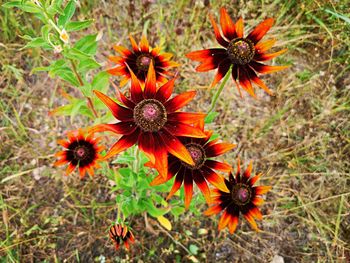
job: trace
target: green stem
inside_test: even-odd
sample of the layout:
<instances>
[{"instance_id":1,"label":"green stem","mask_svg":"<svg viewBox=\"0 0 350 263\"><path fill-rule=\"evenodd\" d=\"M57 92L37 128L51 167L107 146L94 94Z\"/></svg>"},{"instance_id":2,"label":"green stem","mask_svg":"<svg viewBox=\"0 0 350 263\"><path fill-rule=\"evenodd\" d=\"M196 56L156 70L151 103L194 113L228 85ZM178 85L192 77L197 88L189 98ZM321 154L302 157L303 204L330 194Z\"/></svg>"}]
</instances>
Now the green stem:
<instances>
[{"instance_id":1,"label":"green stem","mask_svg":"<svg viewBox=\"0 0 350 263\"><path fill-rule=\"evenodd\" d=\"M219 88L215 94L212 100L210 110L209 108L208 113L212 112L214 109L217 101L223 89L231 74L232 68L231 66L229 70L226 74Z\"/></svg>"},{"instance_id":2,"label":"green stem","mask_svg":"<svg viewBox=\"0 0 350 263\"><path fill-rule=\"evenodd\" d=\"M84 83L82 79L77 70L77 68L75 62L72 60L70 60L72 67L72 69L77 78L79 82L80 86L84 86ZM97 112L90 97L88 97L86 96L88 103L88 104L92 111L95 117L97 118L98 116Z\"/></svg>"}]
</instances>

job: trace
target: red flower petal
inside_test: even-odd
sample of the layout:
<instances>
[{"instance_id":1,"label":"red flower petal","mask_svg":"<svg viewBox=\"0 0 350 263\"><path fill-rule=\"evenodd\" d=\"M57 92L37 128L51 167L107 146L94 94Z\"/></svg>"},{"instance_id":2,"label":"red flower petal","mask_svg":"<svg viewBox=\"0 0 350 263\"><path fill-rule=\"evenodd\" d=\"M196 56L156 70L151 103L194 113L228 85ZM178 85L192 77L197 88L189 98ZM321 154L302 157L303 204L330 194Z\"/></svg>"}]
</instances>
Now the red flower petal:
<instances>
[{"instance_id":1,"label":"red flower petal","mask_svg":"<svg viewBox=\"0 0 350 263\"><path fill-rule=\"evenodd\" d=\"M211 14L209 14L209 18L213 27L216 39L220 45L225 46L223 47L227 47L229 43L230 42L225 41L221 35L220 31L214 19Z\"/></svg>"},{"instance_id":2,"label":"red flower petal","mask_svg":"<svg viewBox=\"0 0 350 263\"><path fill-rule=\"evenodd\" d=\"M250 179L249 182L250 185L252 186L259 180L262 175L262 173L260 173Z\"/></svg>"},{"instance_id":3,"label":"red flower petal","mask_svg":"<svg viewBox=\"0 0 350 263\"><path fill-rule=\"evenodd\" d=\"M198 61L202 61L203 62L213 57L213 56L222 55L226 54L226 50L222 48L211 48L213 49L208 49L196 51L191 52L187 54L186 53L186 57L192 60Z\"/></svg>"},{"instance_id":4,"label":"red flower petal","mask_svg":"<svg viewBox=\"0 0 350 263\"><path fill-rule=\"evenodd\" d=\"M109 69L107 71L109 74L117 76L126 75L127 73L126 67L123 65L124 66L120 66Z\"/></svg>"},{"instance_id":5,"label":"red flower petal","mask_svg":"<svg viewBox=\"0 0 350 263\"><path fill-rule=\"evenodd\" d=\"M218 156L225 153L230 150L236 147L236 145L235 144L225 143L218 143L214 144L208 144L208 147L206 147L206 156L209 157L213 157Z\"/></svg>"},{"instance_id":6,"label":"red flower petal","mask_svg":"<svg viewBox=\"0 0 350 263\"><path fill-rule=\"evenodd\" d=\"M252 81L261 88L267 93L270 95L273 95L273 93L265 84L257 75L251 68L247 67L246 69L248 74L249 74L249 79Z\"/></svg>"},{"instance_id":7,"label":"red flower petal","mask_svg":"<svg viewBox=\"0 0 350 263\"><path fill-rule=\"evenodd\" d=\"M206 201L209 205L211 202L211 197L209 188L205 180L201 174L196 170L194 170L193 173L193 179L202 193L205 198Z\"/></svg>"},{"instance_id":8,"label":"red flower petal","mask_svg":"<svg viewBox=\"0 0 350 263\"><path fill-rule=\"evenodd\" d=\"M262 220L262 218L263 218L261 213L259 209L258 208L254 206L254 207L250 209L249 213L255 218L258 220Z\"/></svg>"},{"instance_id":9,"label":"red flower petal","mask_svg":"<svg viewBox=\"0 0 350 263\"><path fill-rule=\"evenodd\" d=\"M167 131L168 131L175 136L180 136L197 138L201 138L206 137L206 134L201 130L192 126L185 124L180 123L178 122L174 122L168 121L165 127Z\"/></svg>"},{"instance_id":10,"label":"red flower petal","mask_svg":"<svg viewBox=\"0 0 350 263\"><path fill-rule=\"evenodd\" d=\"M214 87L228 72L230 68L231 64L230 65L230 61L228 58L224 60L219 64L217 74L216 74L214 79L210 86L210 88Z\"/></svg>"},{"instance_id":11,"label":"red flower petal","mask_svg":"<svg viewBox=\"0 0 350 263\"><path fill-rule=\"evenodd\" d=\"M239 82L241 87L245 90L254 98L256 98L256 96L250 80L247 71L242 67L240 67L239 70Z\"/></svg>"},{"instance_id":12,"label":"red flower petal","mask_svg":"<svg viewBox=\"0 0 350 263\"><path fill-rule=\"evenodd\" d=\"M238 38L243 38L244 32L244 24L243 19L241 16L237 22L236 21L235 27L236 33Z\"/></svg>"},{"instance_id":13,"label":"red flower petal","mask_svg":"<svg viewBox=\"0 0 350 263\"><path fill-rule=\"evenodd\" d=\"M218 230L220 231L225 228L228 224L231 218L229 213L225 210L222 215L219 221L218 226Z\"/></svg>"},{"instance_id":14,"label":"red flower petal","mask_svg":"<svg viewBox=\"0 0 350 263\"><path fill-rule=\"evenodd\" d=\"M182 184L184 177L184 168L181 168L181 169L177 174L175 178L175 180L171 190L170 191L166 199L167 200L168 200L178 191Z\"/></svg>"},{"instance_id":15,"label":"red flower petal","mask_svg":"<svg viewBox=\"0 0 350 263\"><path fill-rule=\"evenodd\" d=\"M167 148L164 144L163 140L162 139L158 137L154 137L154 156L156 157L155 160L154 167L163 178L166 178L168 173L168 153Z\"/></svg>"},{"instance_id":16,"label":"red flower petal","mask_svg":"<svg viewBox=\"0 0 350 263\"><path fill-rule=\"evenodd\" d=\"M191 173L187 172L185 175L184 180L184 184L185 202L184 201L186 211L189 207L192 199L193 191L193 181Z\"/></svg>"},{"instance_id":17,"label":"red flower petal","mask_svg":"<svg viewBox=\"0 0 350 263\"><path fill-rule=\"evenodd\" d=\"M275 66L265 65L261 63L253 61L251 63L250 61L250 66L256 71L263 74L266 74L278 71L289 68L291 66Z\"/></svg>"},{"instance_id":18,"label":"red flower petal","mask_svg":"<svg viewBox=\"0 0 350 263\"><path fill-rule=\"evenodd\" d=\"M174 83L176 79L177 78L173 78L160 87L157 92L155 98L161 102L163 103L168 100L171 95L173 91Z\"/></svg>"},{"instance_id":19,"label":"red flower petal","mask_svg":"<svg viewBox=\"0 0 350 263\"><path fill-rule=\"evenodd\" d=\"M67 168L65 174L68 175L73 172L76 166L70 163Z\"/></svg>"},{"instance_id":20,"label":"red flower petal","mask_svg":"<svg viewBox=\"0 0 350 263\"><path fill-rule=\"evenodd\" d=\"M208 209L204 212L204 215L209 216L214 214L218 214L222 209L220 205L217 205L213 206Z\"/></svg>"},{"instance_id":21,"label":"red flower petal","mask_svg":"<svg viewBox=\"0 0 350 263\"><path fill-rule=\"evenodd\" d=\"M259 186L257 187L253 187L253 188L255 191L256 195L262 195L268 192L272 189L272 186Z\"/></svg>"},{"instance_id":22,"label":"red flower petal","mask_svg":"<svg viewBox=\"0 0 350 263\"><path fill-rule=\"evenodd\" d=\"M247 182L249 180L253 166L252 162L251 160L248 166L243 175L243 176L245 180L243 181Z\"/></svg>"},{"instance_id":23,"label":"red flower petal","mask_svg":"<svg viewBox=\"0 0 350 263\"><path fill-rule=\"evenodd\" d=\"M229 40L231 40L235 38L235 26L227 12L225 8L221 8L220 11L220 22L223 33L225 37Z\"/></svg>"},{"instance_id":24,"label":"red flower petal","mask_svg":"<svg viewBox=\"0 0 350 263\"><path fill-rule=\"evenodd\" d=\"M57 143L65 148L68 148L69 144L70 144L69 141L65 140L57 140Z\"/></svg>"},{"instance_id":25,"label":"red flower petal","mask_svg":"<svg viewBox=\"0 0 350 263\"><path fill-rule=\"evenodd\" d=\"M129 69L131 76L131 86L130 90L131 96L132 101L137 104L139 102L142 100L143 100L143 93L139 79L136 76L131 69Z\"/></svg>"},{"instance_id":26,"label":"red flower petal","mask_svg":"<svg viewBox=\"0 0 350 263\"><path fill-rule=\"evenodd\" d=\"M126 57L131 55L132 53L131 51L126 48L122 46L114 45L113 47L115 51L124 56L126 56Z\"/></svg>"},{"instance_id":27,"label":"red flower petal","mask_svg":"<svg viewBox=\"0 0 350 263\"><path fill-rule=\"evenodd\" d=\"M109 151L103 159L106 159L116 155L117 154L121 152L135 144L137 141L140 131L139 129L136 129L134 132L128 135L124 135L111 147Z\"/></svg>"},{"instance_id":28,"label":"red flower petal","mask_svg":"<svg viewBox=\"0 0 350 263\"><path fill-rule=\"evenodd\" d=\"M204 165L201 169L203 175L206 180L220 190L224 192L229 192L229 190L226 185L224 181L224 178L216 173L211 169L205 166Z\"/></svg>"},{"instance_id":29,"label":"red flower petal","mask_svg":"<svg viewBox=\"0 0 350 263\"><path fill-rule=\"evenodd\" d=\"M138 145L141 151L143 151L153 164L154 162L155 164L154 147L154 139L152 133L148 132L143 132L145 133L140 133L138 140Z\"/></svg>"},{"instance_id":30,"label":"red flower petal","mask_svg":"<svg viewBox=\"0 0 350 263\"><path fill-rule=\"evenodd\" d=\"M142 52L147 53L149 52L149 44L147 39L145 35L142 35L140 44L140 48Z\"/></svg>"},{"instance_id":31,"label":"red flower petal","mask_svg":"<svg viewBox=\"0 0 350 263\"><path fill-rule=\"evenodd\" d=\"M63 159L57 160L54 164L54 166L60 166L65 164L69 161L66 160L66 158L61 158Z\"/></svg>"},{"instance_id":32,"label":"red flower petal","mask_svg":"<svg viewBox=\"0 0 350 263\"><path fill-rule=\"evenodd\" d=\"M254 60L259 61L265 61L270 60L286 52L289 49L284 49L280 50L280 51L268 54L262 53L256 53L254 57Z\"/></svg>"},{"instance_id":33,"label":"red flower petal","mask_svg":"<svg viewBox=\"0 0 350 263\"><path fill-rule=\"evenodd\" d=\"M120 123L110 124L100 124L95 126L90 129L90 132L101 132L108 131L113 132L117 134L127 135L132 133L133 132L134 132L137 127L135 123L133 122L118 122Z\"/></svg>"},{"instance_id":34,"label":"red flower petal","mask_svg":"<svg viewBox=\"0 0 350 263\"><path fill-rule=\"evenodd\" d=\"M229 230L230 234L233 234L235 231L237 227L239 221L239 217L235 215L234 216L230 215L230 220L228 226L229 226Z\"/></svg>"},{"instance_id":35,"label":"red flower petal","mask_svg":"<svg viewBox=\"0 0 350 263\"><path fill-rule=\"evenodd\" d=\"M129 38L133 49L136 53L137 52L139 51L139 48L135 40L132 36L132 35L129 34Z\"/></svg>"},{"instance_id":36,"label":"red flower petal","mask_svg":"<svg viewBox=\"0 0 350 263\"><path fill-rule=\"evenodd\" d=\"M257 26L255 28L248 36L247 38L251 40L254 44L260 41L266 33L267 33L274 23L274 19L272 18L267 18Z\"/></svg>"},{"instance_id":37,"label":"red flower petal","mask_svg":"<svg viewBox=\"0 0 350 263\"><path fill-rule=\"evenodd\" d=\"M123 107L119 105L109 97L102 93L96 90L94 90L95 95L110 109L114 117L122 121L128 121L133 120L133 112L127 108Z\"/></svg>"},{"instance_id":38,"label":"red flower petal","mask_svg":"<svg viewBox=\"0 0 350 263\"><path fill-rule=\"evenodd\" d=\"M275 43L276 41L276 39L272 39L268 40L265 40L267 41L260 42L255 45L255 51L258 53L263 53L270 49Z\"/></svg>"},{"instance_id":39,"label":"red flower petal","mask_svg":"<svg viewBox=\"0 0 350 263\"><path fill-rule=\"evenodd\" d=\"M191 165L195 165L192 158L185 146L180 142L181 141L168 132L164 130L163 133L159 133L166 146L167 151L179 159Z\"/></svg>"},{"instance_id":40,"label":"red flower petal","mask_svg":"<svg viewBox=\"0 0 350 263\"><path fill-rule=\"evenodd\" d=\"M243 214L245 218L249 223L252 228L257 231L259 231L258 227L256 223L252 214L248 211L248 213L244 214Z\"/></svg>"},{"instance_id":41,"label":"red flower petal","mask_svg":"<svg viewBox=\"0 0 350 263\"><path fill-rule=\"evenodd\" d=\"M120 101L127 107L131 109L134 109L135 105L136 104L129 99L117 88L116 87L117 94L119 101Z\"/></svg>"},{"instance_id":42,"label":"red flower petal","mask_svg":"<svg viewBox=\"0 0 350 263\"><path fill-rule=\"evenodd\" d=\"M166 108L168 113L174 112L183 107L187 104L193 99L196 94L196 91L188 91L178 95L165 103L164 105Z\"/></svg>"},{"instance_id":43,"label":"red flower petal","mask_svg":"<svg viewBox=\"0 0 350 263\"><path fill-rule=\"evenodd\" d=\"M181 167L179 166L178 161L176 161L169 164L169 166L167 176L166 178L165 178L160 175L156 176L150 184L152 186L154 186L162 184L168 181L176 175ZM152 164L151 168L155 167L154 166L154 164Z\"/></svg>"},{"instance_id":44,"label":"red flower petal","mask_svg":"<svg viewBox=\"0 0 350 263\"><path fill-rule=\"evenodd\" d=\"M220 162L213 160L206 160L205 165L210 168L216 170L222 171L225 172L230 172L232 169L232 167L228 164Z\"/></svg>"},{"instance_id":45,"label":"red flower petal","mask_svg":"<svg viewBox=\"0 0 350 263\"><path fill-rule=\"evenodd\" d=\"M179 112L174 112L169 114L168 113L167 117L169 121L186 123L187 124L192 124L197 122L205 118L206 114L201 113L197 113Z\"/></svg>"},{"instance_id":46,"label":"red flower petal","mask_svg":"<svg viewBox=\"0 0 350 263\"><path fill-rule=\"evenodd\" d=\"M145 83L144 93L144 97L147 98L154 98L154 97L156 93L156 76L154 68L152 61L149 66L149 67Z\"/></svg>"},{"instance_id":47,"label":"red flower petal","mask_svg":"<svg viewBox=\"0 0 350 263\"><path fill-rule=\"evenodd\" d=\"M255 206L259 206L263 204L264 202L265 201L261 198L256 196L252 201L252 202Z\"/></svg>"}]
</instances>

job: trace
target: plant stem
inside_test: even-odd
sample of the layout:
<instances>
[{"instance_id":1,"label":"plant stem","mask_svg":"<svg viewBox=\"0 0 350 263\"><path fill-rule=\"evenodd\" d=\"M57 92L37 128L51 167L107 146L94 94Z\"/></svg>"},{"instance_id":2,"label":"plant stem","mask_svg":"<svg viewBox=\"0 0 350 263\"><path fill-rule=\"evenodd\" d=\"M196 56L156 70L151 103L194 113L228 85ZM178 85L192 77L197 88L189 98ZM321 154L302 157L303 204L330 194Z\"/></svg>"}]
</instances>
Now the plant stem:
<instances>
[{"instance_id":1,"label":"plant stem","mask_svg":"<svg viewBox=\"0 0 350 263\"><path fill-rule=\"evenodd\" d=\"M84 86L84 83L81 77L77 71L76 65L74 61L73 60L69 60L71 61L73 71L77 78L79 82L80 86ZM88 105L91 109L92 110L95 117L96 117L97 119L98 115L95 109L92 101L91 98L86 96L86 97L88 101Z\"/></svg>"},{"instance_id":2,"label":"plant stem","mask_svg":"<svg viewBox=\"0 0 350 263\"><path fill-rule=\"evenodd\" d=\"M209 108L208 113L212 112L215 107L217 101L223 89L231 74L232 68L231 66L229 70L226 74L219 88L215 94L212 100L210 110Z\"/></svg>"}]
</instances>

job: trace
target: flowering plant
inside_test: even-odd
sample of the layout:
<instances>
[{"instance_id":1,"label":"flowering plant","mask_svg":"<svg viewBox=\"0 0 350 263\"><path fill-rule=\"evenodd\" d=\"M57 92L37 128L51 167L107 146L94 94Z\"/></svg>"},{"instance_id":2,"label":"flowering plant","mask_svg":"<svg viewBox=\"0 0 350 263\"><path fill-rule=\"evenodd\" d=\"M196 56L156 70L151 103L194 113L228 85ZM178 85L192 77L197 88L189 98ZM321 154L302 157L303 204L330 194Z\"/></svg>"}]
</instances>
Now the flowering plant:
<instances>
[{"instance_id":1,"label":"flowering plant","mask_svg":"<svg viewBox=\"0 0 350 263\"><path fill-rule=\"evenodd\" d=\"M66 132L68 139L57 141L64 149L57 152L56 166L67 165L65 175L72 174L77 167L81 179L87 174L91 176L106 176L112 183L111 191L115 196L116 217L112 226L105 226L116 248L123 242L127 248L134 240L132 226L128 225L128 218L132 215L149 215L155 218L169 231L172 226L167 215L177 216L189 209L199 215L196 205L206 202L210 207L204 214L209 215L223 212L218 225L219 231L228 226L231 235L235 232L241 212L253 228L259 230L255 220L263 217L257 206L263 203L262 195L267 193L271 187L254 185L262 174L252 175L252 164L241 174L239 161L234 170L229 163L215 159L236 147L233 143L220 141L219 136L204 127L213 120L213 109L230 75L239 87L244 88L251 96L256 97L251 81L269 93L273 94L258 76L258 72L262 74L284 69L288 66L269 66L261 63L282 54L286 49L268 55L266 51L274 45L274 40L261 41L274 22L270 17L258 25L248 36L244 37L242 17L234 24L224 7L220 11L220 22L223 36L212 15L210 18L217 42L223 47L190 52L186 57L201 62L196 71L207 71L218 68L217 73L210 87L214 86L224 79L213 98L208 113L189 112L184 109L196 95L196 91L192 90L178 94L177 77L181 74L173 70L180 64L172 60L172 54L164 52L158 47L151 48L144 34L138 45L130 34L131 49L119 45L114 47L119 56L109 56L109 66L104 70L95 58L101 33L84 36L76 40L70 34L77 35L92 24L92 20L72 21L78 2L70 0L63 6L63 0L47 1L9 1L3 6L18 8L33 15L43 23L40 36L24 36L28 41L26 48L40 48L53 52L56 59L45 66L35 68L32 72L45 71L53 78L58 77L68 86L77 88L84 98L77 97L62 90L62 95L68 100L68 104L51 110L50 114L54 116L70 116L72 121L76 118L85 116L86 125L75 130ZM196 184L203 195L196 195L192 199ZM179 193L180 199L170 198ZM231 174L236 168L236 177ZM108 147L112 140L114 145Z\"/></svg>"}]
</instances>

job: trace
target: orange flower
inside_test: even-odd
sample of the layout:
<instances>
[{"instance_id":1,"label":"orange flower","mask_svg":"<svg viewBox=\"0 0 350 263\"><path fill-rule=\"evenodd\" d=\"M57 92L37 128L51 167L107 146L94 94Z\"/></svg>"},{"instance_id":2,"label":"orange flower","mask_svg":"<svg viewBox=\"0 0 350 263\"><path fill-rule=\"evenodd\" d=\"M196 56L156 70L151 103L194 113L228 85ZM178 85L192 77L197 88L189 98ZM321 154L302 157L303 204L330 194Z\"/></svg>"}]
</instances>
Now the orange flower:
<instances>
[{"instance_id":1,"label":"orange flower","mask_svg":"<svg viewBox=\"0 0 350 263\"><path fill-rule=\"evenodd\" d=\"M185 146L189 152L194 162L194 165L190 165L181 161L173 155L168 155L168 160L169 166L166 180L164 180L162 176L158 175L151 183L151 185L158 185L167 181L175 177L174 184L167 198L168 199L174 195L179 189L183 182L185 193L185 206L187 210L192 199L193 189L193 182L195 182L204 196L208 204L211 204L210 192L207 181L223 191L228 191L223 178L213 170L223 171L227 172L231 170L231 165L213 160L211 158L221 155L234 148L236 145L228 143L218 142L218 139L210 141L209 140L212 134L212 131L205 131L206 137L204 138L195 138L183 137L179 139ZM147 164L147 165L152 167L152 165Z\"/></svg>"},{"instance_id":2,"label":"orange flower","mask_svg":"<svg viewBox=\"0 0 350 263\"><path fill-rule=\"evenodd\" d=\"M258 174L251 178L252 162L241 176L239 160L238 163L237 172L235 178L230 172L229 176L229 180L225 179L226 186L229 190L228 192L224 192L218 189L214 189L212 192L213 204L215 204L203 213L207 215L217 214L223 211L218 227L219 231L223 229L227 226L231 234L233 234L237 227L239 219L239 215L241 212L254 230L259 231L255 219L262 220L262 215L260 211L257 207L264 202L261 196L269 191L273 187L269 186L253 186L262 174Z\"/></svg>"},{"instance_id":3,"label":"orange flower","mask_svg":"<svg viewBox=\"0 0 350 263\"><path fill-rule=\"evenodd\" d=\"M241 87L254 97L256 96L251 82L253 82L269 94L272 95L272 92L257 75L257 73L265 74L288 68L290 66L271 66L260 63L271 59L286 52L287 48L273 53L266 53L275 43L275 39L264 41L260 41L272 26L274 22L274 18L268 18L259 24L248 36L244 37L244 28L242 17L234 25L225 8L221 8L220 13L221 14L220 21L223 37L213 17L210 14L210 20L213 26L217 42L225 48L214 48L191 52L186 55L189 59L201 62L201 64L195 69L201 72L218 69L217 73L210 87L214 87L228 72L232 66L232 77L236 84L239 92Z\"/></svg>"},{"instance_id":4,"label":"orange flower","mask_svg":"<svg viewBox=\"0 0 350 263\"><path fill-rule=\"evenodd\" d=\"M134 243L134 237L132 233L125 224L124 226L117 224L115 225L114 225L110 228L109 233L110 239L114 242L116 250L118 250L121 242L123 242L126 248L129 249L129 242Z\"/></svg>"},{"instance_id":5,"label":"orange flower","mask_svg":"<svg viewBox=\"0 0 350 263\"><path fill-rule=\"evenodd\" d=\"M117 154L137 143L141 151L145 153L163 177L166 178L168 166L167 157L168 152L172 154L188 164L194 164L190 154L186 148L176 136L182 136L202 138L206 136L201 129L196 128L190 125L204 119L205 114L180 112L178 110L183 107L191 101L197 92L193 91L188 91L169 99L172 93L175 79L168 81L157 90L155 72L151 63L145 82L145 86L142 90L141 83L131 70L131 80L130 98L126 97L123 93L119 92L119 104L104 94L98 91L94 91L98 97L110 110L116 119L120 121L114 124L104 124L98 125L92 128L92 132L110 131L123 136L111 147L105 158L109 158Z\"/></svg>"},{"instance_id":6,"label":"orange flower","mask_svg":"<svg viewBox=\"0 0 350 263\"><path fill-rule=\"evenodd\" d=\"M77 166L79 169L80 176L82 179L85 175L86 171L93 177L94 173L93 167L100 168L100 166L97 162L101 157L100 152L105 148L102 146L98 146L99 138L94 138L92 133L86 136L85 136L83 132L80 128L78 131L68 132L68 140L60 140L57 142L68 150L60 151L54 155L61 158L53 164L56 166L65 165L63 164L69 163L69 164L66 170L66 175L70 174Z\"/></svg>"},{"instance_id":7,"label":"orange flower","mask_svg":"<svg viewBox=\"0 0 350 263\"><path fill-rule=\"evenodd\" d=\"M167 80L166 76L172 75L167 68L177 67L179 64L171 60L173 55L170 53L161 53L159 47L153 48L153 49L149 47L149 43L144 35L142 36L141 41L138 46L134 39L130 34L129 36L132 47L132 51L122 46L114 46L115 51L117 52L122 56L110 56L109 60L117 64L117 67L112 68L107 70L110 74L120 76L124 76L120 84L122 87L128 82L131 77L131 71L135 74L142 84L144 83L146 78L148 69L150 64L153 64L156 74L156 79L158 83L164 84Z\"/></svg>"}]
</instances>

